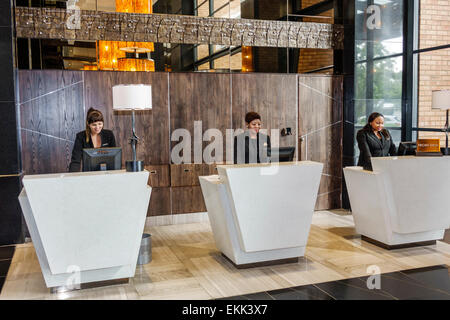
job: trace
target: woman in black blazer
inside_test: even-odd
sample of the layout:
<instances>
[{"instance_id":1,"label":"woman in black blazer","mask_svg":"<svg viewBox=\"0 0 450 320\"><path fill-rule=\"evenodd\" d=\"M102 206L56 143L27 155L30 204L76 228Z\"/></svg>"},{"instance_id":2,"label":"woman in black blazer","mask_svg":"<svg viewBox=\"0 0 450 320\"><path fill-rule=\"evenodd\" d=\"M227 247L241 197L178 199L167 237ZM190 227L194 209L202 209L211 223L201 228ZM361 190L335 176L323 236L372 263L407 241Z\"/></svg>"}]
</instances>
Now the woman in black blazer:
<instances>
[{"instance_id":1,"label":"woman in black blazer","mask_svg":"<svg viewBox=\"0 0 450 320\"><path fill-rule=\"evenodd\" d=\"M114 135L112 131L103 128L104 120L102 113L94 108L90 108L88 111L86 121L86 130L77 133L75 143L73 148L71 162L69 166L69 172L79 172L81 168L82 152L84 148L116 147L116 143Z\"/></svg>"},{"instance_id":2,"label":"woman in black blazer","mask_svg":"<svg viewBox=\"0 0 450 320\"><path fill-rule=\"evenodd\" d=\"M384 129L384 117L381 113L374 112L369 116L367 125L357 132L357 140L360 153L358 162L358 166L362 166L365 170L372 170L371 157L375 157L396 156L396 147L393 141L392 137L387 129Z\"/></svg>"},{"instance_id":3,"label":"woman in black blazer","mask_svg":"<svg viewBox=\"0 0 450 320\"><path fill-rule=\"evenodd\" d=\"M249 163L266 163L270 162L271 148L270 137L259 132L261 128L261 116L255 112L248 112L245 117L246 126L248 130L234 138L234 164Z\"/></svg>"}]
</instances>

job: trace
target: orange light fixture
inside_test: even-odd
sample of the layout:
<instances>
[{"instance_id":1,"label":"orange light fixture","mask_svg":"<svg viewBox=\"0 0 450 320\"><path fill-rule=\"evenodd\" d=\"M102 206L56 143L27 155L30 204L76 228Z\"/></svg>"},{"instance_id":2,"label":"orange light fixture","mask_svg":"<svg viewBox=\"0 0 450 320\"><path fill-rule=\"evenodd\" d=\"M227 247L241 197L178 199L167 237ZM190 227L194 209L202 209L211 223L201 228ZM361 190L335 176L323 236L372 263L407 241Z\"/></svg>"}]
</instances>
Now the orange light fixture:
<instances>
[{"instance_id":1,"label":"orange light fixture","mask_svg":"<svg viewBox=\"0 0 450 320\"><path fill-rule=\"evenodd\" d=\"M97 64L85 64L83 68L83 70L95 71L99 69L98 68Z\"/></svg>"},{"instance_id":2,"label":"orange light fixture","mask_svg":"<svg viewBox=\"0 0 450 320\"><path fill-rule=\"evenodd\" d=\"M243 46L241 47L242 61L242 72L252 72L254 71L253 64L253 58L252 47L247 46Z\"/></svg>"},{"instance_id":3,"label":"orange light fixture","mask_svg":"<svg viewBox=\"0 0 450 320\"><path fill-rule=\"evenodd\" d=\"M151 42L136 42L114 41L98 41L98 64L100 70L138 71L145 69L144 71L155 71L153 59L145 59L131 58L126 56L126 52L145 53L154 51L154 44ZM152 14L152 0L116 0L116 11L119 12L133 13ZM136 67L132 67L128 62L120 62L127 60L143 60L147 62L135 62Z\"/></svg>"},{"instance_id":4,"label":"orange light fixture","mask_svg":"<svg viewBox=\"0 0 450 320\"><path fill-rule=\"evenodd\" d=\"M126 58L120 58L118 62L118 67L120 71L154 71L154 61L150 59L146 59Z\"/></svg>"}]
</instances>

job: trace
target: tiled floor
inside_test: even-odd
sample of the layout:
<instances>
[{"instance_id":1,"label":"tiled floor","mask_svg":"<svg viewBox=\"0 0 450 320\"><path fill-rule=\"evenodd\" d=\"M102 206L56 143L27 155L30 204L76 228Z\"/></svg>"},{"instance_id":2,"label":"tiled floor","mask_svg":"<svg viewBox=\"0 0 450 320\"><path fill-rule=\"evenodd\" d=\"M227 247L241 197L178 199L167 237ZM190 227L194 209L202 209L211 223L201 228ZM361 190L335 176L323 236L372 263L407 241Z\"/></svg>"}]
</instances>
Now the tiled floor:
<instances>
[{"instance_id":1,"label":"tiled floor","mask_svg":"<svg viewBox=\"0 0 450 320\"><path fill-rule=\"evenodd\" d=\"M257 293L223 298L217 300L450 300L450 290L449 267L445 265L435 266L401 271L383 274L380 275L379 288L369 289L367 283L368 277L361 277L315 284ZM374 280L368 283L375 284Z\"/></svg>"},{"instance_id":2,"label":"tiled floor","mask_svg":"<svg viewBox=\"0 0 450 320\"><path fill-rule=\"evenodd\" d=\"M219 299L230 297L237 299L450 299L449 286L450 244L440 241L433 245L393 250L389 251L361 240L360 235L356 232L352 216L343 212L319 211L314 213L305 254L298 262L278 265L237 270L217 249L209 222L205 222L160 226L147 226L146 232L152 234L152 262L137 267L135 275L129 283L62 293L51 293L47 287L32 243L18 244L0 295L0 300L19 299L82 299L93 299L193 300ZM368 290L366 283L370 268L378 268L381 274L381 290Z\"/></svg>"},{"instance_id":3,"label":"tiled floor","mask_svg":"<svg viewBox=\"0 0 450 320\"><path fill-rule=\"evenodd\" d=\"M12 259L14 254L15 248L14 246L0 246L0 294L6 278L11 262Z\"/></svg>"}]
</instances>

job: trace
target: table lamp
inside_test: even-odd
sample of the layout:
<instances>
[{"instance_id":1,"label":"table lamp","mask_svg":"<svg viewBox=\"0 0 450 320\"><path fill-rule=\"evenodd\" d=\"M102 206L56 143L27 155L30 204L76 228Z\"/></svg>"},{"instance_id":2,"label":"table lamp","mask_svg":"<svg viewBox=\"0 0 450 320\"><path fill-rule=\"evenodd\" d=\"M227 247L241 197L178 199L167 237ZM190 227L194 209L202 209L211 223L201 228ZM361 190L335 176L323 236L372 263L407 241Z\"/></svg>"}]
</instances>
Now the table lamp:
<instances>
[{"instance_id":1,"label":"table lamp","mask_svg":"<svg viewBox=\"0 0 450 320\"><path fill-rule=\"evenodd\" d=\"M450 90L434 90L432 93L432 108L435 109L446 110L446 122L445 126L443 130L446 134L446 140L445 155L448 155L448 142L449 120L450 98Z\"/></svg>"},{"instance_id":2,"label":"table lamp","mask_svg":"<svg viewBox=\"0 0 450 320\"><path fill-rule=\"evenodd\" d=\"M116 85L112 87L113 95L113 110L128 111L132 110L132 136L130 140L132 146L133 160L130 161L126 161L126 171L133 172L143 171L144 167L143 161L138 161L136 154L136 147L139 139L136 135L135 130L135 110L147 110L152 109L152 98L151 85Z\"/></svg>"}]
</instances>

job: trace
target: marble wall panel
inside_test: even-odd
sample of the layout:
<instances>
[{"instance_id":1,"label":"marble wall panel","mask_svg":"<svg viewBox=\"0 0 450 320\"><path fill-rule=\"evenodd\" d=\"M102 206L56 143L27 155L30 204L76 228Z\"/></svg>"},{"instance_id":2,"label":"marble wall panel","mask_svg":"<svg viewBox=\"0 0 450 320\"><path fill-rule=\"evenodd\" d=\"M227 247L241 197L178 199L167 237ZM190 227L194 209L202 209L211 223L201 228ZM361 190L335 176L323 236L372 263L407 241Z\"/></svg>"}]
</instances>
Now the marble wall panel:
<instances>
[{"instance_id":1,"label":"marble wall panel","mask_svg":"<svg viewBox=\"0 0 450 320\"><path fill-rule=\"evenodd\" d=\"M299 116L298 120L299 134L299 157L303 160L308 160L322 162L324 167L316 205L316 210L341 208L342 181L342 141L343 137L342 132L343 128L342 113L342 81L341 77L335 76L303 76L299 75Z\"/></svg>"}]
</instances>

